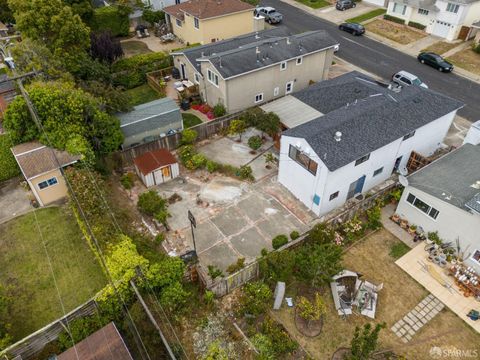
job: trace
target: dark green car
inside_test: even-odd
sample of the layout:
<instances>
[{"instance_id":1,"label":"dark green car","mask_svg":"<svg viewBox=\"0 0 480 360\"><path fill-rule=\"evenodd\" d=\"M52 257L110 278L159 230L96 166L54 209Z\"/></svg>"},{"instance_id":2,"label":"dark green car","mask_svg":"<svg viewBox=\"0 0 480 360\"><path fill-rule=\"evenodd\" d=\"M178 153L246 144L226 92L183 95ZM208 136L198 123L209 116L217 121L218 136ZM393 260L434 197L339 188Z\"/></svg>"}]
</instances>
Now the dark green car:
<instances>
[{"instance_id":1,"label":"dark green car","mask_svg":"<svg viewBox=\"0 0 480 360\"><path fill-rule=\"evenodd\" d=\"M432 52L423 52L419 54L417 58L422 64L426 64L430 66L435 68L441 72L449 72L453 71L453 65L437 54Z\"/></svg>"}]
</instances>

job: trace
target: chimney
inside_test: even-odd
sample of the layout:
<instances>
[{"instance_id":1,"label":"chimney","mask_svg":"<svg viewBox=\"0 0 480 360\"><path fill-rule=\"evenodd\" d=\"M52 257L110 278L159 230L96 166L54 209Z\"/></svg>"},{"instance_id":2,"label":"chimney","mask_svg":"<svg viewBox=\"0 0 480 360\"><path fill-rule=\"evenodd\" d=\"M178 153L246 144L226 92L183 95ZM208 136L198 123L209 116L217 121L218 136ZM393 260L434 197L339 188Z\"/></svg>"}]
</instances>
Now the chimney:
<instances>
[{"instance_id":1,"label":"chimney","mask_svg":"<svg viewBox=\"0 0 480 360\"><path fill-rule=\"evenodd\" d=\"M253 17L253 30L258 33L258 31L261 31L265 29L265 18L262 16L258 15ZM256 34L255 38L258 39Z\"/></svg>"},{"instance_id":2,"label":"chimney","mask_svg":"<svg viewBox=\"0 0 480 360\"><path fill-rule=\"evenodd\" d=\"M342 133L339 131L338 130L335 134L335 141L339 142L340 140L341 142Z\"/></svg>"}]
</instances>

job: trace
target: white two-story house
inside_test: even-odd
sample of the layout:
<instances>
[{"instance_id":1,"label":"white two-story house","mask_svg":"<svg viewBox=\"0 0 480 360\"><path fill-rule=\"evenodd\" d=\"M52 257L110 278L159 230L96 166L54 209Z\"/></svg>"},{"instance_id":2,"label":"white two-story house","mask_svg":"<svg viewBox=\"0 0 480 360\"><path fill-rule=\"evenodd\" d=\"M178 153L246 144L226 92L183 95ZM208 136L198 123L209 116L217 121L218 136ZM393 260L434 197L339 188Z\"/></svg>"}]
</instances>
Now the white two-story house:
<instances>
[{"instance_id":1,"label":"white two-story house","mask_svg":"<svg viewBox=\"0 0 480 360\"><path fill-rule=\"evenodd\" d=\"M278 181L317 215L321 216L342 205L348 200L364 193L388 179L394 171L405 168L412 151L428 156L440 147L457 111L464 105L458 101L433 91L413 86L393 90L357 72L352 72L333 79L315 84L289 97L296 99L288 104L288 112L278 114L282 121L286 113L300 114L294 118L306 120L283 132L280 141L280 155ZM318 116L310 120L301 114L314 114Z\"/></svg>"}]
</instances>

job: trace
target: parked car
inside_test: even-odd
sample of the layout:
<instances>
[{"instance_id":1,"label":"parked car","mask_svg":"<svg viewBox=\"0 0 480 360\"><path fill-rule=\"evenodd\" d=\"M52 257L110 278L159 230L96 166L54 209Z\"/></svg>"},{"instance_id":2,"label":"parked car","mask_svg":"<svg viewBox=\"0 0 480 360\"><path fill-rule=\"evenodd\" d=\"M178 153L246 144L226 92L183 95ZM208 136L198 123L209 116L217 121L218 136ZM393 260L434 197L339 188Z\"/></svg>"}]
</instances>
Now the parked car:
<instances>
[{"instance_id":1,"label":"parked car","mask_svg":"<svg viewBox=\"0 0 480 360\"><path fill-rule=\"evenodd\" d=\"M408 72L402 70L396 73L392 76L392 81L397 84L403 86L412 86L410 85L419 86L424 88L428 88L428 86L423 82L415 75Z\"/></svg>"},{"instance_id":2,"label":"parked car","mask_svg":"<svg viewBox=\"0 0 480 360\"><path fill-rule=\"evenodd\" d=\"M448 62L438 54L431 52L423 52L419 54L417 58L422 64L426 64L435 68L441 72L451 72L454 68L452 64Z\"/></svg>"},{"instance_id":3,"label":"parked car","mask_svg":"<svg viewBox=\"0 0 480 360\"><path fill-rule=\"evenodd\" d=\"M356 7L356 3L352 0L337 0L336 5L336 9L342 11L352 8L354 8Z\"/></svg>"},{"instance_id":4,"label":"parked car","mask_svg":"<svg viewBox=\"0 0 480 360\"><path fill-rule=\"evenodd\" d=\"M363 25L356 23L343 23L339 25L339 29L343 31L345 31L357 36L357 35L361 35L365 33L365 29Z\"/></svg>"},{"instance_id":5,"label":"parked car","mask_svg":"<svg viewBox=\"0 0 480 360\"><path fill-rule=\"evenodd\" d=\"M255 16L259 15L264 17L266 22L273 24L280 23L283 19L283 15L276 10L275 8L271 7L257 7L254 11Z\"/></svg>"}]
</instances>

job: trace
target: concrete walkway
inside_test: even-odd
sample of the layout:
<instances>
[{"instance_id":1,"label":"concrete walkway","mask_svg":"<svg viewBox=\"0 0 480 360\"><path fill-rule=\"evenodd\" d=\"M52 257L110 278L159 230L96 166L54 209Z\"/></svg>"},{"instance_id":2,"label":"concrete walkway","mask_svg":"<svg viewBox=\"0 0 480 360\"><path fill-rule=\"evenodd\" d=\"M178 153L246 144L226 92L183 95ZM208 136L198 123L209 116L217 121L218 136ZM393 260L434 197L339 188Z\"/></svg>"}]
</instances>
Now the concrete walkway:
<instances>
[{"instance_id":1,"label":"concrete walkway","mask_svg":"<svg viewBox=\"0 0 480 360\"><path fill-rule=\"evenodd\" d=\"M389 204L381 209L381 220L384 227L387 230L412 249L422 242L417 243L413 241L413 237L406 231L389 218L395 213L396 206L393 204Z\"/></svg>"}]
</instances>

